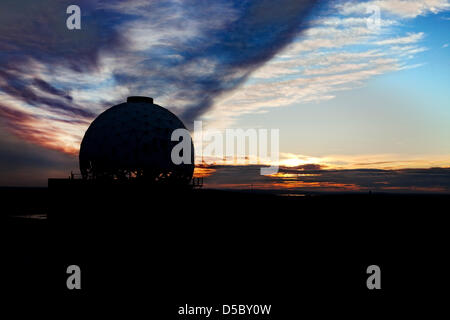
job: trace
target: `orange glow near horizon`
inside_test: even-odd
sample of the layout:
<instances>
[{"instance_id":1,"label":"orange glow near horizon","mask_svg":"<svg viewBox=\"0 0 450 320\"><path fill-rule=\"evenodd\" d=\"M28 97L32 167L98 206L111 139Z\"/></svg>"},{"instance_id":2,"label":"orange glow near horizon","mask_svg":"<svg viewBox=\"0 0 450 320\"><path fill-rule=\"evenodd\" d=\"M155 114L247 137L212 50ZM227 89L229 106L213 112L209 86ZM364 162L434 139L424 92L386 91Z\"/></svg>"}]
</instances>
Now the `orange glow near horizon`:
<instances>
[{"instance_id":1,"label":"orange glow near horizon","mask_svg":"<svg viewBox=\"0 0 450 320\"><path fill-rule=\"evenodd\" d=\"M291 168L301 168L305 165L305 170L313 170L306 167L308 166L316 166L322 170L337 170L368 169L395 170L404 169L421 169L441 167L442 168L450 168L450 155L433 155L429 156L421 155L416 156L406 155L375 155L338 155L326 156L321 158L298 156L304 159L294 158L281 159L277 162L264 161L251 163L247 161L223 160L223 159L212 161L206 163L197 158L195 163L201 163L202 167L219 166L252 166L256 165L265 166L275 166Z\"/></svg>"},{"instance_id":2,"label":"orange glow near horizon","mask_svg":"<svg viewBox=\"0 0 450 320\"><path fill-rule=\"evenodd\" d=\"M201 178L211 176L215 171L216 173L216 169L204 166L198 165L200 166L195 166L194 172L193 176L196 178Z\"/></svg>"}]
</instances>

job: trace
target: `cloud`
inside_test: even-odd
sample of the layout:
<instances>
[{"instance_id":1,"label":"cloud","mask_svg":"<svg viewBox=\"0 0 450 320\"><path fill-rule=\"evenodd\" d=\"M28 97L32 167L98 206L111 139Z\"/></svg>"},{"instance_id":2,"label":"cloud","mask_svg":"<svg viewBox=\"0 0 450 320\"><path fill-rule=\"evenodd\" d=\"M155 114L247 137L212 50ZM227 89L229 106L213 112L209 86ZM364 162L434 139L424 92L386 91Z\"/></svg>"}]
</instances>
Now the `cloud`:
<instances>
[{"instance_id":1,"label":"cloud","mask_svg":"<svg viewBox=\"0 0 450 320\"><path fill-rule=\"evenodd\" d=\"M82 130L97 113L94 104L83 104L72 97L72 90L79 85L82 75L97 72L103 52L113 51L124 45L124 40L120 33L113 27L115 23L126 19L124 15L114 16L111 11L96 9L102 1L69 1L64 0L56 2L48 0L38 1L26 0L24 1L3 1L0 5L0 52L0 95L2 103L0 112L5 123L3 129L8 130L25 140L50 148L72 153L78 148ZM82 30L71 31L66 28L66 7L75 3L82 7Z\"/></svg>"},{"instance_id":2,"label":"cloud","mask_svg":"<svg viewBox=\"0 0 450 320\"><path fill-rule=\"evenodd\" d=\"M156 102L170 109L188 121L202 116L216 127L228 126L242 114L264 112L270 109L332 99L340 91L360 87L373 77L424 65L413 58L427 49L420 44L426 35L421 32L405 34L398 27L405 23L401 19L447 10L448 6L442 1L409 1L405 7L403 1L372 1L382 8L381 28L377 31L367 28L366 2L340 1L338 6L325 11L315 11L315 17L308 16L316 1L216 1L212 2L194 1L108 0L60 1L56 4L51 0L8 2L0 4L0 89L0 117L5 121L2 130L8 130L26 141L75 155L85 130L95 116L112 105L123 101L130 94L152 95ZM67 15L65 9L70 4L79 4L82 10L82 30L68 31L65 25Z\"/></svg>"},{"instance_id":3,"label":"cloud","mask_svg":"<svg viewBox=\"0 0 450 320\"><path fill-rule=\"evenodd\" d=\"M264 0L230 2L225 0L210 2L198 1L112 0L52 1L48 0L38 1L27 0L19 2L8 1L0 3L0 91L7 128L23 138L49 147L72 152L77 149L86 126L97 114L113 104L123 101L128 94L156 96L156 102L168 107L180 115L188 124L208 110L219 96L242 85L251 73L270 59L307 27L305 19L317 1L305 1L284 0L276 2ZM71 4L80 5L82 26L81 30L68 30L65 25L67 17L66 8ZM20 119L12 115L12 110L21 113Z\"/></svg>"},{"instance_id":4,"label":"cloud","mask_svg":"<svg viewBox=\"0 0 450 320\"><path fill-rule=\"evenodd\" d=\"M360 86L371 77L402 69L402 65L397 59L387 58L380 59L387 55L374 51L361 53L359 63L353 63L357 58L356 54L348 55L346 60L345 55L335 54L336 59L341 59L342 63L333 64L331 58L329 63L324 61L313 69L307 60L320 60L320 54L313 52L304 59L294 59L299 69L295 73L291 67L288 79L280 78L281 69L290 67L273 63L276 67L272 69L272 62L265 66L253 76L264 80L247 84L231 95L218 102L216 106L211 113L210 119L220 119L219 123L213 123L214 126L226 125L225 119L230 119L229 123L242 114L253 113L286 106L308 102L316 102L333 99L336 92L347 90ZM381 58L370 59L371 55L376 58L377 54ZM330 54L327 59L334 55Z\"/></svg>"},{"instance_id":5,"label":"cloud","mask_svg":"<svg viewBox=\"0 0 450 320\"><path fill-rule=\"evenodd\" d=\"M147 58L139 63L138 68L115 72L115 78L118 83L127 86L131 85L134 92L151 87L157 96L165 95L169 105L177 109L182 118L189 123L209 109L217 97L226 92L232 91L244 83L250 73L272 58L275 54L289 43L304 27L304 19L315 1L297 1L283 0L282 2L262 1L255 1L234 3L226 1L210 2L206 7L202 2L194 1L182 2L169 2L170 11L164 6L153 5L142 10L148 12L135 21L125 25L129 38L134 40L134 48L146 51ZM148 30L152 30L156 35L148 37ZM140 76L136 78L138 72L145 76Z\"/></svg>"},{"instance_id":6,"label":"cloud","mask_svg":"<svg viewBox=\"0 0 450 320\"><path fill-rule=\"evenodd\" d=\"M244 114L267 112L272 108L289 107L301 107L302 103L327 101L334 98L338 92L358 88L374 77L388 73L420 67L426 64L418 60L417 56L428 49L421 44L426 36L425 32L406 33L402 34L402 17L381 15L380 29L368 28L367 23L366 2L362 8L352 1L341 1L336 7L336 11L331 10L325 15L313 20L310 28L306 30L302 37L295 40L270 61L250 75L248 81L231 95L225 96L217 100L214 108L204 117L212 122L210 126L227 126ZM445 10L446 6L439 6L440 10Z\"/></svg>"},{"instance_id":7,"label":"cloud","mask_svg":"<svg viewBox=\"0 0 450 320\"><path fill-rule=\"evenodd\" d=\"M450 155L440 155L436 154L432 155L416 154L412 155L398 154L353 154L349 155L337 154L332 154L320 157L314 157L303 155L299 155L291 153L282 153L280 159L280 166L285 166L296 167L297 163L302 164L314 163L319 164L328 169L356 169L365 168L387 170L414 168L447 167L450 163Z\"/></svg>"},{"instance_id":8,"label":"cloud","mask_svg":"<svg viewBox=\"0 0 450 320\"><path fill-rule=\"evenodd\" d=\"M77 165L77 157L45 148L33 142L27 142L11 134L8 134L4 127L4 120L0 122L0 156L0 186L46 186L48 177L60 178L67 177L70 173Z\"/></svg>"},{"instance_id":9,"label":"cloud","mask_svg":"<svg viewBox=\"0 0 450 320\"><path fill-rule=\"evenodd\" d=\"M449 10L450 6L449 2L446 0L377 0L373 1L367 1L363 2L357 1L348 1L338 4L337 7L343 15L360 14L366 14L368 6L375 6L380 8L381 14L386 13L402 18L414 18L420 15L425 15L429 13L438 13L442 11Z\"/></svg>"},{"instance_id":10,"label":"cloud","mask_svg":"<svg viewBox=\"0 0 450 320\"><path fill-rule=\"evenodd\" d=\"M213 166L214 172L204 179L205 186L210 188L229 189L250 189L269 190L280 193L325 192L366 192L370 190L378 192L415 192L450 193L450 168L412 169L388 170L376 169L324 170L319 166L315 166L311 164L310 168L303 166L298 168L282 167L278 173L270 176L259 176L259 166Z\"/></svg>"},{"instance_id":11,"label":"cloud","mask_svg":"<svg viewBox=\"0 0 450 320\"><path fill-rule=\"evenodd\" d=\"M391 45L408 44L415 43L423 39L424 35L423 31L418 33L412 33L406 36L388 39L376 42L375 44L380 45Z\"/></svg>"},{"instance_id":12,"label":"cloud","mask_svg":"<svg viewBox=\"0 0 450 320\"><path fill-rule=\"evenodd\" d=\"M310 170L308 171L315 170L320 170L326 168L326 166L325 165L310 163L306 164L300 165L299 166L293 167L293 169L298 170Z\"/></svg>"}]
</instances>

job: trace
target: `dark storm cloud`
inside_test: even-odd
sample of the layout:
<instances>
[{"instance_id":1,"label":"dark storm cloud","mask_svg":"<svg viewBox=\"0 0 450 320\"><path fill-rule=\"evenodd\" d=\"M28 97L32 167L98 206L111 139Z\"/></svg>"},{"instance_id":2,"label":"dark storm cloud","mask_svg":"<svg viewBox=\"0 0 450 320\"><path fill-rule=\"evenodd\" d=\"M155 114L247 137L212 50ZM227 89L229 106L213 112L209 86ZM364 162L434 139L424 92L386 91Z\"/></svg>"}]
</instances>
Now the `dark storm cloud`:
<instances>
[{"instance_id":1,"label":"dark storm cloud","mask_svg":"<svg viewBox=\"0 0 450 320\"><path fill-rule=\"evenodd\" d=\"M328 170L301 172L297 173L311 173L311 176L301 176L290 178L277 177L276 179L281 182L291 179L314 183L314 182L334 184L338 189L341 184L344 191L346 186L353 185L362 190L397 191L429 191L450 192L450 168L432 168L430 169L410 169L392 170L370 169L334 170ZM290 172L290 168L282 168L280 172Z\"/></svg>"},{"instance_id":2,"label":"dark storm cloud","mask_svg":"<svg viewBox=\"0 0 450 320\"><path fill-rule=\"evenodd\" d=\"M207 186L218 188L225 188L244 189L248 188L253 184L253 188L280 190L287 190L297 192L310 191L365 191L369 190L383 192L427 192L450 193L450 168L411 169L391 170L369 169L339 170L311 170L300 168L280 167L279 174L272 176L260 176L259 166L210 166L215 170L212 174L204 179Z\"/></svg>"},{"instance_id":3,"label":"dark storm cloud","mask_svg":"<svg viewBox=\"0 0 450 320\"><path fill-rule=\"evenodd\" d=\"M325 165L310 163L312 164L305 164L293 167L286 168L282 168L283 173L284 172L288 172L290 170L296 172L298 172L298 170L318 170L325 169L326 167Z\"/></svg>"}]
</instances>

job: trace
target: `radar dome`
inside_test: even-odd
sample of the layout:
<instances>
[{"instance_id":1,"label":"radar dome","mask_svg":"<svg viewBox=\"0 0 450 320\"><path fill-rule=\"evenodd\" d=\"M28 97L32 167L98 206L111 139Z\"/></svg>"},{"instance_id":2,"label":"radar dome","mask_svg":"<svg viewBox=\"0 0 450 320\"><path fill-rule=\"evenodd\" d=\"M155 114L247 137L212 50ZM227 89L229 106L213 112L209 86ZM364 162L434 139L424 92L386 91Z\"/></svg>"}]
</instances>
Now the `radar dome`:
<instances>
[{"instance_id":1,"label":"radar dome","mask_svg":"<svg viewBox=\"0 0 450 320\"><path fill-rule=\"evenodd\" d=\"M191 163L177 165L172 162L171 157L172 149L179 141L171 141L172 132L177 129L185 127L181 120L168 110L154 103L152 98L146 97L129 97L126 102L112 107L103 112L91 123L82 140L79 155L80 170L84 179L111 179L118 180L141 179L146 181L188 184L192 178L194 167L194 149L191 141Z\"/></svg>"}]
</instances>

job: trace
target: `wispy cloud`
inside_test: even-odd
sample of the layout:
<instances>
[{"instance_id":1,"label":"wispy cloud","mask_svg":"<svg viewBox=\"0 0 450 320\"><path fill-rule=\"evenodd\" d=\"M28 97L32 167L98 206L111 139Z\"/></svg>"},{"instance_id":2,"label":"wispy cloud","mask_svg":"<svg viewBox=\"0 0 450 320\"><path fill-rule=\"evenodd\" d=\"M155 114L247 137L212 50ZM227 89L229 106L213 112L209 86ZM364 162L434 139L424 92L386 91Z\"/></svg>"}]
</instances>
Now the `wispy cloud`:
<instances>
[{"instance_id":1,"label":"wispy cloud","mask_svg":"<svg viewBox=\"0 0 450 320\"><path fill-rule=\"evenodd\" d=\"M248 82L231 95L217 101L215 108L209 113L207 119L222 119L213 123L213 126L228 125L242 114L265 112L273 108L292 106L301 107L302 103L323 101L333 99L339 91L361 87L372 78L384 74L423 66L425 62L417 62L414 58L422 52L429 50L421 44L426 36L425 32L418 32L402 34L398 26L407 23L403 20L420 15L449 9L441 2L436 3L415 1L413 6L403 12L393 4L389 4L385 1L375 1L359 3L352 1L341 1L328 15L315 19L310 28L298 39L251 75ZM377 5L383 10L390 11L390 15L381 15L379 29L369 28L367 21L368 14L366 10L368 5Z\"/></svg>"},{"instance_id":2,"label":"wispy cloud","mask_svg":"<svg viewBox=\"0 0 450 320\"><path fill-rule=\"evenodd\" d=\"M337 5L341 13L345 15L358 14L362 14L366 13L369 6L374 6L379 7L381 11L401 18L414 18L420 15L425 15L429 13L436 13L450 9L450 3L446 0L375 0L373 1L346 1Z\"/></svg>"},{"instance_id":3,"label":"wispy cloud","mask_svg":"<svg viewBox=\"0 0 450 320\"><path fill-rule=\"evenodd\" d=\"M188 122L206 112L221 94L235 89L247 79L248 75L269 60L307 27L305 19L316 1L311 0L297 1L290 0L276 1L182 1L128 0L60 1L56 4L51 0L0 3L0 51L0 92L4 106L3 113L10 129L16 133L21 132L21 137L52 147L71 152L76 150L87 123L108 106L124 100L128 94L154 95L158 102L178 113ZM66 9L69 4L78 4L82 10L82 29L73 31L65 27ZM22 113L21 122L11 115L13 111Z\"/></svg>"},{"instance_id":4,"label":"wispy cloud","mask_svg":"<svg viewBox=\"0 0 450 320\"><path fill-rule=\"evenodd\" d=\"M423 39L424 35L423 31L418 33L413 33L406 36L393 38L379 41L378 41L374 44L379 45L401 45L415 43Z\"/></svg>"}]
</instances>

